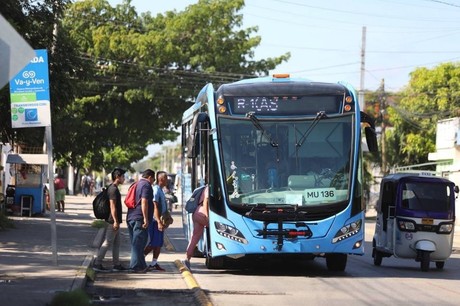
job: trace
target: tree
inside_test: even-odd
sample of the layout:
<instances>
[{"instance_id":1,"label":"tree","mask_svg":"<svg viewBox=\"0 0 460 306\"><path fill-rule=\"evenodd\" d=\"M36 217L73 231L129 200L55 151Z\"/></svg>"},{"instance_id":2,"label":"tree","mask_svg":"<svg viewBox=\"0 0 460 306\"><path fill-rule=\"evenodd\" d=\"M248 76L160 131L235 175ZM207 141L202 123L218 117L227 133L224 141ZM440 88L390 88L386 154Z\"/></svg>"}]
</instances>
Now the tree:
<instances>
[{"instance_id":1,"label":"tree","mask_svg":"<svg viewBox=\"0 0 460 306\"><path fill-rule=\"evenodd\" d=\"M244 5L244 0L202 0L180 12L173 11L153 16L149 13L138 15L129 0L112 8L106 0L88 0L72 3L68 0L53 1L5 0L0 10L35 49L48 48L50 64L50 87L54 153L58 166L71 165L78 169L107 169L117 166L127 167L147 154L146 145L175 139L183 110L189 108L187 104L208 81L217 86L223 83L264 74L289 58L288 53L278 57L254 61L254 49L259 45L261 38L255 35L257 28L241 29L242 17L238 12ZM2 138L9 142L25 141L38 146L43 143L44 129L31 129L11 130L9 105L5 102L1 106ZM9 101L8 87L0 92L1 101ZM58 30L55 38L52 31L56 25Z\"/></svg>"},{"instance_id":2,"label":"tree","mask_svg":"<svg viewBox=\"0 0 460 306\"><path fill-rule=\"evenodd\" d=\"M166 140L174 140L177 136L175 130L180 124L182 112L188 107L186 102L192 100L202 86L211 81L218 84L239 79L264 74L289 58L289 53L277 58L253 61L253 50L260 42L260 37L251 37L256 28L241 30L242 16L235 14L245 5L243 0L202 0L190 6L183 12L169 12L152 17L148 12L139 17L128 0L113 8L105 0L88 0L74 3L66 13L63 24L80 53L79 59L92 65L93 80L78 82L81 90L73 103L67 106L67 112L72 113L82 127L75 130L72 141L83 144L78 155L86 157L86 165L109 167L114 164L128 165L146 155L145 147L152 143L161 143ZM112 154L118 148L119 154ZM114 158L108 159L109 154Z\"/></svg>"},{"instance_id":3,"label":"tree","mask_svg":"<svg viewBox=\"0 0 460 306\"><path fill-rule=\"evenodd\" d=\"M53 36L53 29L56 22L56 17L60 15L67 4L70 0L50 1L14 0L5 0L0 7L0 12L34 49L46 49L49 51L50 73L50 90L52 99L51 108L53 125L59 121L60 108L64 105L71 103L73 96L73 84L72 79L79 77L78 72L85 70L75 66L76 63L70 62L68 56L72 54L74 49L65 39L59 39L55 40ZM34 146L39 147L43 145L44 133L44 128L30 128L13 130L11 127L11 117L9 91L9 86L5 86L0 91L0 100L4 102L0 104L0 124L2 139L3 142L16 143L26 143L30 146ZM59 49L59 52L51 53L54 48Z\"/></svg>"},{"instance_id":4,"label":"tree","mask_svg":"<svg viewBox=\"0 0 460 306\"><path fill-rule=\"evenodd\" d=\"M402 98L400 103L389 108L390 120L395 129L387 134L390 146L395 149L400 158L395 161L402 165L408 165L424 163L428 161L428 153L435 151L436 127L438 120L444 119L459 115L460 105L460 64L456 63L444 63L432 69L424 68L419 68L412 72L409 84L406 89L402 92Z\"/></svg>"}]
</instances>

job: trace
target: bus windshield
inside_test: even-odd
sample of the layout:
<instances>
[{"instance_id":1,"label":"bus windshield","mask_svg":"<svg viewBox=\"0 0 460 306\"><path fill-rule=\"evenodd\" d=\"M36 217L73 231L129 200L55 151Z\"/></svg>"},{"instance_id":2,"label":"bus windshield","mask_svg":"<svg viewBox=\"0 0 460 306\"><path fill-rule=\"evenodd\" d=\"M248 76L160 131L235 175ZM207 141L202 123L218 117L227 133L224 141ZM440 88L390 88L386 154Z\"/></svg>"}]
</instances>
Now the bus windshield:
<instances>
[{"instance_id":1,"label":"bus windshield","mask_svg":"<svg viewBox=\"0 0 460 306\"><path fill-rule=\"evenodd\" d=\"M348 200L349 194L351 148L353 133L353 117L349 115L329 117L322 113L312 119L287 119L258 117L250 113L244 118L239 118L223 116L219 118L219 126L221 138L221 148L223 164L223 172L226 178L227 194L230 203L252 205L258 204L273 205L289 204L287 205L309 206L328 205Z\"/></svg>"}]
</instances>

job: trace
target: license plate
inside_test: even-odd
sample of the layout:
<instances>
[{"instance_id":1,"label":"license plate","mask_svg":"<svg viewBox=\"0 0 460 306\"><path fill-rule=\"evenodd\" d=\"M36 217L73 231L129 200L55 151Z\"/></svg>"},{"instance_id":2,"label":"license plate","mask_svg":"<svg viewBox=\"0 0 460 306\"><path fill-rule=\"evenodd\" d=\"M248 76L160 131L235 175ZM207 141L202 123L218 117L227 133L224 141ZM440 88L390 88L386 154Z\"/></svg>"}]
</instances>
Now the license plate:
<instances>
[{"instance_id":1,"label":"license plate","mask_svg":"<svg viewBox=\"0 0 460 306\"><path fill-rule=\"evenodd\" d=\"M335 188L319 188L315 189L308 189L304 191L304 197L306 202L319 201L335 201L336 199L336 192Z\"/></svg>"},{"instance_id":2,"label":"license plate","mask_svg":"<svg viewBox=\"0 0 460 306\"><path fill-rule=\"evenodd\" d=\"M427 225L433 225L434 222L432 218L422 218L422 224Z\"/></svg>"}]
</instances>

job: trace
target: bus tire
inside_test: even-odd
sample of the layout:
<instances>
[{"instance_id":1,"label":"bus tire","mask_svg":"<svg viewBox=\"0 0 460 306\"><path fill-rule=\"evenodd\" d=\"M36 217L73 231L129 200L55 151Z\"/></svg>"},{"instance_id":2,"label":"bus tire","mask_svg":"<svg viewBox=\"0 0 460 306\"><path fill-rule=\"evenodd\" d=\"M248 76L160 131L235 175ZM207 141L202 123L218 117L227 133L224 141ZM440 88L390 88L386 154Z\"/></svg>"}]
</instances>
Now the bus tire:
<instances>
[{"instance_id":1,"label":"bus tire","mask_svg":"<svg viewBox=\"0 0 460 306\"><path fill-rule=\"evenodd\" d=\"M326 261L327 267L329 271L344 271L346 267L347 261L347 254L336 253L326 254Z\"/></svg>"},{"instance_id":2,"label":"bus tire","mask_svg":"<svg viewBox=\"0 0 460 306\"><path fill-rule=\"evenodd\" d=\"M208 256L206 256L205 264L208 269L220 269L224 268L224 261L225 257L224 256L214 257L209 256L209 253Z\"/></svg>"}]
</instances>

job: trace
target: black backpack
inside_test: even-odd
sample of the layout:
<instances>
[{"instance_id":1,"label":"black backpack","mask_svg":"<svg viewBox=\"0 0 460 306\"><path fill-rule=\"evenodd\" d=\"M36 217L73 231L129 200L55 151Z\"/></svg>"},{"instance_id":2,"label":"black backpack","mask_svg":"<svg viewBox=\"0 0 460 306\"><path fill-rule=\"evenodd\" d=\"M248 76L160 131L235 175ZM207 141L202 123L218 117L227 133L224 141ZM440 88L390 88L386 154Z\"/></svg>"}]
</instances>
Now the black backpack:
<instances>
[{"instance_id":1,"label":"black backpack","mask_svg":"<svg viewBox=\"0 0 460 306\"><path fill-rule=\"evenodd\" d=\"M95 218L99 219L106 220L109 218L110 214L110 203L108 195L108 189L110 185L106 188L102 188L102 191L97 195L93 201L93 210Z\"/></svg>"}]
</instances>

